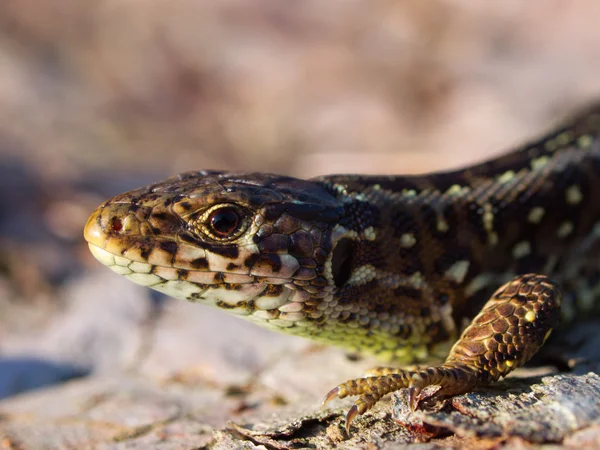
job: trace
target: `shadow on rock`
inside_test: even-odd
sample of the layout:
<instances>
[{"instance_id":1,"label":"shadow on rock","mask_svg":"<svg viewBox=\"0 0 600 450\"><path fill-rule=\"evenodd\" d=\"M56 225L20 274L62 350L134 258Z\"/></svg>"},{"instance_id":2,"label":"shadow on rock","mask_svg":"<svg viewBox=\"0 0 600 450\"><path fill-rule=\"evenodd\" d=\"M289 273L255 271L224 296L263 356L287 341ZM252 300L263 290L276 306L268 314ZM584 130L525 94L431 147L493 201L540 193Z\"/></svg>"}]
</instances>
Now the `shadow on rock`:
<instances>
[{"instance_id":1,"label":"shadow on rock","mask_svg":"<svg viewBox=\"0 0 600 450\"><path fill-rule=\"evenodd\" d=\"M31 357L15 357L13 358L0 358L0 399L31 390L60 383L71 379L85 376L89 374L89 370L71 365L67 364L62 364Z\"/></svg>"}]
</instances>

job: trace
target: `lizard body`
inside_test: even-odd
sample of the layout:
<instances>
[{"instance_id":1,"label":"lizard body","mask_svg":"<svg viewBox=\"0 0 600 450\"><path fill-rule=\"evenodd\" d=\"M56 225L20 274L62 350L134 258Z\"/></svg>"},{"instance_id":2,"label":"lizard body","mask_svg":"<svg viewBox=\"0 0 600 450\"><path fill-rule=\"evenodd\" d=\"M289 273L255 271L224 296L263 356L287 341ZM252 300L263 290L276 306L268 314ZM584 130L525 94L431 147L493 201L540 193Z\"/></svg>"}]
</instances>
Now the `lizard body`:
<instances>
[{"instance_id":1,"label":"lizard body","mask_svg":"<svg viewBox=\"0 0 600 450\"><path fill-rule=\"evenodd\" d=\"M349 381L334 388L326 398L360 395L347 417L347 425L387 393L403 387L409 387L412 406L416 408L421 388L434 383L443 387L437 395L453 395L493 381L526 362L538 349L558 322L559 309L567 320L599 308L600 282L600 113L592 111L550 134L494 160L455 171L412 176L331 175L304 180L273 174L206 171L188 172L156 184L121 194L101 205L89 218L84 234L96 259L133 281L175 297L215 306L270 328L359 351L371 352L388 361L421 362L448 357L445 363L422 370L378 369L373 377Z\"/></svg>"}]
</instances>

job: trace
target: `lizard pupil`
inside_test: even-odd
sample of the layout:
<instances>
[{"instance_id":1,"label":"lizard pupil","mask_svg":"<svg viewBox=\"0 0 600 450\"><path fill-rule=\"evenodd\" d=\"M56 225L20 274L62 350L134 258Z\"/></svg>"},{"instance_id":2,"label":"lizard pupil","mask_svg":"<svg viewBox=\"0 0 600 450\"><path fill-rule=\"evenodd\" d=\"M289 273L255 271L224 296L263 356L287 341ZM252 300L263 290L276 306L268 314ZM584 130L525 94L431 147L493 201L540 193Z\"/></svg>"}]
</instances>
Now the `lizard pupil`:
<instances>
[{"instance_id":1,"label":"lizard pupil","mask_svg":"<svg viewBox=\"0 0 600 450\"><path fill-rule=\"evenodd\" d=\"M232 208L222 208L210 214L209 221L210 227L213 232L220 237L227 237L237 230L241 221L239 214Z\"/></svg>"}]
</instances>

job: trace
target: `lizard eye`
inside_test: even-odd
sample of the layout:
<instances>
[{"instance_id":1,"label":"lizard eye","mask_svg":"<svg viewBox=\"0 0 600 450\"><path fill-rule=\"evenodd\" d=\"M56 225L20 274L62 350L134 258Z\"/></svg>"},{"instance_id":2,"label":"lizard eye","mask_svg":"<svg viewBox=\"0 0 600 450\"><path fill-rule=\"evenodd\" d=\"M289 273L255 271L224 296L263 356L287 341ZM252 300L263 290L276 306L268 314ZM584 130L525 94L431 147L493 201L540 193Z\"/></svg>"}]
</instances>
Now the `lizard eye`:
<instances>
[{"instance_id":1,"label":"lizard eye","mask_svg":"<svg viewBox=\"0 0 600 450\"><path fill-rule=\"evenodd\" d=\"M222 207L210 213L208 220L208 224L212 232L216 235L222 238L227 238L237 231L241 222L241 217L235 209L231 207Z\"/></svg>"},{"instance_id":2,"label":"lizard eye","mask_svg":"<svg viewBox=\"0 0 600 450\"><path fill-rule=\"evenodd\" d=\"M234 204L220 204L212 207L207 210L194 222L194 226L210 238L219 241L229 242L240 236L246 231L249 226L251 221L250 216L246 210Z\"/></svg>"}]
</instances>

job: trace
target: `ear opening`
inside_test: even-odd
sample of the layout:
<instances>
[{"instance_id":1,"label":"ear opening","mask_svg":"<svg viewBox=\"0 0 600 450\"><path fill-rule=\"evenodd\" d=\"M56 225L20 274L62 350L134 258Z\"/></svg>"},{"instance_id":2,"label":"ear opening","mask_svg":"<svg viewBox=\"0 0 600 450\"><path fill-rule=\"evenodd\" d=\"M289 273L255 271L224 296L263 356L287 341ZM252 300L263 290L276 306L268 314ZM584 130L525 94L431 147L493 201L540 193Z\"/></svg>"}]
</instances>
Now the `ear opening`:
<instances>
[{"instance_id":1,"label":"ear opening","mask_svg":"<svg viewBox=\"0 0 600 450\"><path fill-rule=\"evenodd\" d=\"M333 250L332 259L332 273L335 284L338 288L344 285L350 277L354 263L357 246L354 240L347 238L342 238L337 244Z\"/></svg>"}]
</instances>

